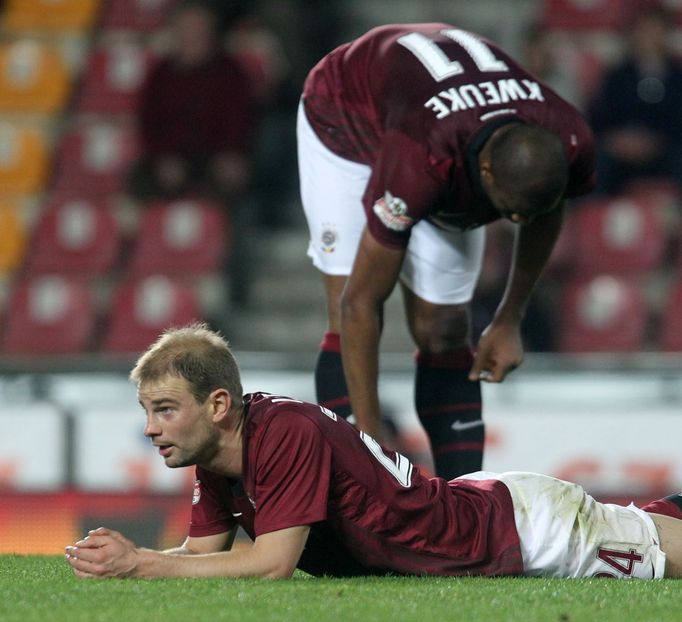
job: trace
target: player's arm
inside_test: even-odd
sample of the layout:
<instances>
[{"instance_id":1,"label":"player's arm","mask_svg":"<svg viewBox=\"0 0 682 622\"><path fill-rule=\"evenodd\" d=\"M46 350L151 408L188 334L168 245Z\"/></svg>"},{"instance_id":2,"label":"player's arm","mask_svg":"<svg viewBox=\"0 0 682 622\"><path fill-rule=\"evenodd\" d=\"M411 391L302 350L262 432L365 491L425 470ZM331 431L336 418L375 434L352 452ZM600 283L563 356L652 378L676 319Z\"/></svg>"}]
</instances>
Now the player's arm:
<instances>
[{"instance_id":1,"label":"player's arm","mask_svg":"<svg viewBox=\"0 0 682 622\"><path fill-rule=\"evenodd\" d=\"M379 347L382 324L383 304L391 293L397 281L405 251L392 249L378 243L365 227L359 246L352 271L347 281L341 301L341 345L343 365L353 412L359 428L376 438L380 438L380 414L378 392L378 369Z\"/></svg>"},{"instance_id":2,"label":"player's arm","mask_svg":"<svg viewBox=\"0 0 682 622\"><path fill-rule=\"evenodd\" d=\"M101 528L90 533L87 538L66 549L66 558L79 578L139 577L143 578L164 577L243 577L288 578L293 574L306 542L309 531L309 526L296 526L258 536L252 545L228 551L202 552L182 555L136 547L134 543L115 531ZM210 542L200 538L192 545L207 546Z\"/></svg>"},{"instance_id":3,"label":"player's arm","mask_svg":"<svg viewBox=\"0 0 682 622\"><path fill-rule=\"evenodd\" d=\"M188 536L181 546L162 551L162 553L170 555L188 555L210 553L231 550L237 531L237 527L235 527L228 531L217 534L207 536L197 537Z\"/></svg>"},{"instance_id":4,"label":"player's arm","mask_svg":"<svg viewBox=\"0 0 682 622\"><path fill-rule=\"evenodd\" d=\"M484 331L479 342L477 354L470 375L470 379L483 379L490 382L501 382L507 374L521 364L523 357L523 348L520 332L520 325L532 292L551 254L562 227L564 204L526 224L519 225L516 234L512 263L505 291L492 322Z\"/></svg>"}]
</instances>

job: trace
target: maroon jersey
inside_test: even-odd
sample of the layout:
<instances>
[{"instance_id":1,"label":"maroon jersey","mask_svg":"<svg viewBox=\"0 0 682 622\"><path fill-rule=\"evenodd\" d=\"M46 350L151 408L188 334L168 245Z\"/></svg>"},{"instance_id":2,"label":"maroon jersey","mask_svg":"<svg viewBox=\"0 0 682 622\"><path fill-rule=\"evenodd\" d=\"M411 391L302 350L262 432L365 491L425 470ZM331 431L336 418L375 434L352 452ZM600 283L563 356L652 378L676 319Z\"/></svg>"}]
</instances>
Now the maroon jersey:
<instances>
[{"instance_id":1,"label":"maroon jersey","mask_svg":"<svg viewBox=\"0 0 682 622\"><path fill-rule=\"evenodd\" d=\"M456 575L471 574L499 575L522 574L523 567L510 494L501 481L451 481L423 476L404 456L382 448L378 443L323 407L283 397L259 393L245 396L246 414L244 433L244 484L208 472L198 467L190 534L194 537L223 533L239 523L251 537L296 526L309 525L312 529L298 567L312 574L339 576L394 573L399 574Z\"/></svg>"},{"instance_id":2,"label":"maroon jersey","mask_svg":"<svg viewBox=\"0 0 682 622\"><path fill-rule=\"evenodd\" d=\"M355 41L339 47L320 61L306 79L303 96L306 115L319 138L330 150L347 159L370 165L373 170L363 199L370 231L379 242L394 247L406 247L411 227L425 217L438 226L467 229L483 225L500 217L481 190L477 156L485 141L500 124L518 122L537 124L557 134L563 141L570 165L567 198L591 191L594 184L594 143L592 133L579 112L494 44L478 36L445 24L405 24L377 27Z\"/></svg>"}]
</instances>

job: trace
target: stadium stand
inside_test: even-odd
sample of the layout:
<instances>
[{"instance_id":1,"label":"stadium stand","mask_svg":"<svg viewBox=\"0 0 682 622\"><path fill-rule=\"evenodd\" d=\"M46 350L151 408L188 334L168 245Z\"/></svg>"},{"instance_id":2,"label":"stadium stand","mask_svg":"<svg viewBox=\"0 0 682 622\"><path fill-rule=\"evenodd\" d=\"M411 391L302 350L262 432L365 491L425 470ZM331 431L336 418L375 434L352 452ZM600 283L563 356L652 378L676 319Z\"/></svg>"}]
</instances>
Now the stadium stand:
<instances>
[{"instance_id":1,"label":"stadium stand","mask_svg":"<svg viewBox=\"0 0 682 622\"><path fill-rule=\"evenodd\" d=\"M37 193L43 190L47 179L49 160L49 146L45 132L37 126L0 121L0 187L5 194L28 194Z\"/></svg>"},{"instance_id":2,"label":"stadium stand","mask_svg":"<svg viewBox=\"0 0 682 622\"><path fill-rule=\"evenodd\" d=\"M26 251L27 234L18 212L19 208L15 203L5 198L0 204L0 278L13 272L21 265Z\"/></svg>"},{"instance_id":3,"label":"stadium stand","mask_svg":"<svg viewBox=\"0 0 682 622\"><path fill-rule=\"evenodd\" d=\"M631 352L640 349L644 342L649 318L649 312L643 292L636 282L610 275L599 275L591 278L579 277L566 285L557 309L559 329L557 334L559 351L572 353L587 352Z\"/></svg>"},{"instance_id":4,"label":"stadium stand","mask_svg":"<svg viewBox=\"0 0 682 622\"><path fill-rule=\"evenodd\" d=\"M0 338L0 353L17 355L61 355L85 352L90 348L96 321L94 306L88 288L83 284L55 274L32 278L19 282L11 292Z\"/></svg>"},{"instance_id":5,"label":"stadium stand","mask_svg":"<svg viewBox=\"0 0 682 622\"><path fill-rule=\"evenodd\" d=\"M107 326L101 348L107 352L127 353L143 351L165 328L184 324L192 320L201 319L200 305L192 288L180 280L174 280L166 276L154 275L141 279L135 279L122 283L115 293Z\"/></svg>"},{"instance_id":6,"label":"stadium stand","mask_svg":"<svg viewBox=\"0 0 682 622\"><path fill-rule=\"evenodd\" d=\"M100 0L6 0L5 5L2 26L10 31L33 30L74 31L83 31L92 27L95 23L99 10Z\"/></svg>"},{"instance_id":7,"label":"stadium stand","mask_svg":"<svg viewBox=\"0 0 682 622\"><path fill-rule=\"evenodd\" d=\"M583 0L544 0L541 21L545 28L554 29L579 31L594 30L601 30L610 31L618 29L623 26L630 15L632 10L636 4L637 0L594 0L587 2Z\"/></svg>"},{"instance_id":8,"label":"stadium stand","mask_svg":"<svg viewBox=\"0 0 682 622\"><path fill-rule=\"evenodd\" d=\"M666 303L661 320L659 340L659 346L661 350L669 352L682 352L682 270L678 273L678 277L669 290Z\"/></svg>"},{"instance_id":9,"label":"stadium stand","mask_svg":"<svg viewBox=\"0 0 682 622\"><path fill-rule=\"evenodd\" d=\"M107 3L103 11L100 26L103 30L123 30L136 31L144 33L153 33L163 26L169 10L176 4L177 0L115 0Z\"/></svg>"},{"instance_id":10,"label":"stadium stand","mask_svg":"<svg viewBox=\"0 0 682 622\"><path fill-rule=\"evenodd\" d=\"M587 276L601 273L622 274L642 273L659 269L663 261L667 245L667 236L664 226L664 216L656 203L643 197L620 196L611 198L593 199L585 202L568 217L564 234L571 243L572 253L572 268L575 273Z\"/></svg>"},{"instance_id":11,"label":"stadium stand","mask_svg":"<svg viewBox=\"0 0 682 622\"><path fill-rule=\"evenodd\" d=\"M87 113L103 115L132 115L136 109L139 89L143 81L152 58L151 52L141 44L131 40L122 40L99 48L92 52L89 58L75 106L78 113Z\"/></svg>"},{"instance_id":12,"label":"stadium stand","mask_svg":"<svg viewBox=\"0 0 682 622\"><path fill-rule=\"evenodd\" d=\"M70 87L70 79L69 70L60 52L55 45L32 39L21 38L13 41L0 44L0 112L55 114L61 112L66 102Z\"/></svg>"},{"instance_id":13,"label":"stadium stand","mask_svg":"<svg viewBox=\"0 0 682 622\"><path fill-rule=\"evenodd\" d=\"M126 177L130 163L134 160L137 149L136 139L132 130L125 125L116 123L109 119L90 122L74 128L63 135L55 155L55 176L52 190L57 193L84 193L111 194L123 192L125 188Z\"/></svg>"},{"instance_id":14,"label":"stadium stand","mask_svg":"<svg viewBox=\"0 0 682 622\"><path fill-rule=\"evenodd\" d=\"M121 240L114 215L103 200L69 199L62 199L54 202L44 210L36 227L31 244L32 249L27 261L27 272L31 275L50 273L59 273L73 277L85 277L104 276L115 267L121 246Z\"/></svg>"},{"instance_id":15,"label":"stadium stand","mask_svg":"<svg viewBox=\"0 0 682 622\"><path fill-rule=\"evenodd\" d=\"M205 200L182 200L152 203L145 207L139 227L135 246L129 269L130 274L134 276L143 276L151 274L184 275L196 275L222 271L225 267L228 244L228 228L226 212L221 205Z\"/></svg>"}]
</instances>

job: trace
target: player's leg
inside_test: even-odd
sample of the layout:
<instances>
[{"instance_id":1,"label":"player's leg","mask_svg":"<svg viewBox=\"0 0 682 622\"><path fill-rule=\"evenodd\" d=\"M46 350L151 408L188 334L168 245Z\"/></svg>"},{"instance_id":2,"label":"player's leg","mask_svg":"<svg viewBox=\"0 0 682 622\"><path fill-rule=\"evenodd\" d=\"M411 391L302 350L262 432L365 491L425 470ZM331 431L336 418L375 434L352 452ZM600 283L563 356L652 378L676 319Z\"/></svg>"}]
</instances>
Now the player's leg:
<instances>
[{"instance_id":1,"label":"player's leg","mask_svg":"<svg viewBox=\"0 0 682 622\"><path fill-rule=\"evenodd\" d=\"M315 386L317 402L345 419L351 415L351 406L343 368L340 347L340 299L347 277L323 275L326 294L326 305L328 317L327 329L321 342L315 369Z\"/></svg>"},{"instance_id":2,"label":"player's leg","mask_svg":"<svg viewBox=\"0 0 682 622\"><path fill-rule=\"evenodd\" d=\"M682 520L659 514L648 513L655 525L659 536L660 548L666 554L665 575L666 578L682 578Z\"/></svg>"},{"instance_id":3,"label":"player's leg","mask_svg":"<svg viewBox=\"0 0 682 622\"><path fill-rule=\"evenodd\" d=\"M416 361L415 402L418 415L431 443L437 475L449 479L481 469L484 440L484 426L481 416L481 383L467 380L473 359L470 343L469 311L468 307L480 268L484 244L484 230L468 232L445 232L423 221L413 231L401 276L407 318L410 330L417 347Z\"/></svg>"},{"instance_id":4,"label":"player's leg","mask_svg":"<svg viewBox=\"0 0 682 622\"><path fill-rule=\"evenodd\" d=\"M534 473L508 472L499 474L495 477L505 484L511 495L515 522L524 564L524 574L531 576L574 578L605 577L621 579L628 578L661 578L668 575L666 569L676 573L680 567L667 565L665 547L662 543L661 531L651 515L632 505L626 506L599 503L577 484ZM663 527L666 542L675 559L682 559L682 540L678 532L669 527L668 521L682 523L668 517L660 517L667 522ZM475 474L474 479L491 478L485 474Z\"/></svg>"},{"instance_id":5,"label":"player's leg","mask_svg":"<svg viewBox=\"0 0 682 622\"><path fill-rule=\"evenodd\" d=\"M350 273L361 234L366 222L362 202L362 198L371 170L367 166L345 160L330 152L318 139L307 120L301 105L299 109L297 129L299 173L302 202L310 233L308 253L317 269L322 273L325 289L328 320L327 330L322 340L315 370L315 382L318 402L345 418L351 414L350 403L343 370L340 348L340 299L347 277Z\"/></svg>"}]
</instances>

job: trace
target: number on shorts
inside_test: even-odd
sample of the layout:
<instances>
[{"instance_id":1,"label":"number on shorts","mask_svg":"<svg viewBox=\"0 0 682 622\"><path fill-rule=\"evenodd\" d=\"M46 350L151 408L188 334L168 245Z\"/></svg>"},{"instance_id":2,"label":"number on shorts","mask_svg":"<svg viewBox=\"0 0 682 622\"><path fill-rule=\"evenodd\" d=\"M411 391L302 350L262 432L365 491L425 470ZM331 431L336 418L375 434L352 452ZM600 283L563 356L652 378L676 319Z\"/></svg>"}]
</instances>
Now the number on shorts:
<instances>
[{"instance_id":1,"label":"number on shorts","mask_svg":"<svg viewBox=\"0 0 682 622\"><path fill-rule=\"evenodd\" d=\"M449 59L437 43L421 33L414 32L399 38L398 42L409 50L419 59L435 80L439 82L452 76L464 73L464 69L460 62ZM447 29L440 32L460 45L472 59L481 72L487 72L508 71L508 66L504 62L496 58L492 50L482 41L470 33L457 29Z\"/></svg>"},{"instance_id":2,"label":"number on shorts","mask_svg":"<svg viewBox=\"0 0 682 622\"><path fill-rule=\"evenodd\" d=\"M597 553L597 557L617 571L621 575L629 577L632 576L635 564L643 562L643 556L637 553L636 549L632 549L628 552L599 548ZM617 578L617 576L609 572L600 572L594 575L596 577Z\"/></svg>"},{"instance_id":3,"label":"number on shorts","mask_svg":"<svg viewBox=\"0 0 682 622\"><path fill-rule=\"evenodd\" d=\"M399 453L395 452L395 458L391 459L384 453L380 445L370 436L360 431L360 436L363 441L370 451L379 462L403 487L408 488L411 486L411 479L413 466L407 458Z\"/></svg>"}]
</instances>

